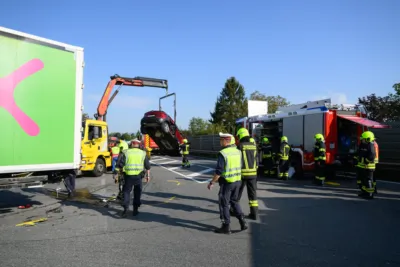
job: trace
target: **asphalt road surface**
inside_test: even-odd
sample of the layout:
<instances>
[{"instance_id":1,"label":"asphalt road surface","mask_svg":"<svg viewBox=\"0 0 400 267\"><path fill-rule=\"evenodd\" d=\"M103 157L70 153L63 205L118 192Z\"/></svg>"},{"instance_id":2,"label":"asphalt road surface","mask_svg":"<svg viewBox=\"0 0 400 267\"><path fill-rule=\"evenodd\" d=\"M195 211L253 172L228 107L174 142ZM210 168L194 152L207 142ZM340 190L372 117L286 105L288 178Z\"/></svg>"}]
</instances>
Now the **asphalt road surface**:
<instances>
[{"instance_id":1,"label":"asphalt road surface","mask_svg":"<svg viewBox=\"0 0 400 267\"><path fill-rule=\"evenodd\" d=\"M228 236L213 233L213 229L220 225L217 200L218 185L210 191L206 188L216 162L211 160L192 159L192 168L180 169L180 158L152 157L152 179L145 189L142 206L138 217L118 218L122 207L112 203L107 207L97 199L110 197L117 191L110 175L97 178L78 178L81 187L87 187L91 190L80 189L81 194L74 200L69 201L56 199L41 189L0 191L0 203L12 203L15 198L15 206L28 201L34 206L23 211L10 208L0 207L0 258L1 266L136 266L190 267L201 266L277 266L282 267L308 266L400 266L400 185L379 182L379 193L373 201L358 199L354 183L342 181L332 183L323 188L312 186L309 181L280 181L263 179L259 181L260 221L250 223L249 230ZM31 226L15 226L23 221L42 218L48 219ZM245 193L241 203L243 210L248 213L247 196ZM237 220L233 219L232 229L240 229Z\"/></svg>"}]
</instances>

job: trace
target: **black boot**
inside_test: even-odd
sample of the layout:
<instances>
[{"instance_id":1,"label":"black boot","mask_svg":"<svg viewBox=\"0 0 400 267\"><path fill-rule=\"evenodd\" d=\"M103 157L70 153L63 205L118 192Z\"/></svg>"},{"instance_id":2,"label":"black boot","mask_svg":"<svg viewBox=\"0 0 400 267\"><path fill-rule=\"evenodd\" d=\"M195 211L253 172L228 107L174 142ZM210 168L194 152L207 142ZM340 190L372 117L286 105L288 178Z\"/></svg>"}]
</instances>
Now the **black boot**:
<instances>
[{"instance_id":1,"label":"black boot","mask_svg":"<svg viewBox=\"0 0 400 267\"><path fill-rule=\"evenodd\" d=\"M372 195L364 191L361 191L358 195L359 197L368 199L372 197L369 196Z\"/></svg>"},{"instance_id":2,"label":"black boot","mask_svg":"<svg viewBox=\"0 0 400 267\"><path fill-rule=\"evenodd\" d=\"M220 228L214 230L216 231L213 232L217 233L226 234L231 234L230 225L228 224L223 223Z\"/></svg>"},{"instance_id":3,"label":"black boot","mask_svg":"<svg viewBox=\"0 0 400 267\"><path fill-rule=\"evenodd\" d=\"M248 229L248 225L244 217L245 216L241 216L237 219L239 219L240 227L241 225L241 230L243 231L247 229Z\"/></svg>"},{"instance_id":4,"label":"black boot","mask_svg":"<svg viewBox=\"0 0 400 267\"><path fill-rule=\"evenodd\" d=\"M74 195L74 191L68 191L68 198L73 198L75 194Z\"/></svg>"},{"instance_id":5,"label":"black boot","mask_svg":"<svg viewBox=\"0 0 400 267\"><path fill-rule=\"evenodd\" d=\"M255 220L259 219L258 218L258 208L256 207L251 207L250 210L250 214L248 215L248 219Z\"/></svg>"},{"instance_id":6,"label":"black boot","mask_svg":"<svg viewBox=\"0 0 400 267\"><path fill-rule=\"evenodd\" d=\"M124 209L121 214L121 216L122 218L126 218L127 216L127 208L124 207Z\"/></svg>"},{"instance_id":7,"label":"black boot","mask_svg":"<svg viewBox=\"0 0 400 267\"><path fill-rule=\"evenodd\" d=\"M139 214L138 207L134 207L133 212L133 216L137 216Z\"/></svg>"}]
</instances>

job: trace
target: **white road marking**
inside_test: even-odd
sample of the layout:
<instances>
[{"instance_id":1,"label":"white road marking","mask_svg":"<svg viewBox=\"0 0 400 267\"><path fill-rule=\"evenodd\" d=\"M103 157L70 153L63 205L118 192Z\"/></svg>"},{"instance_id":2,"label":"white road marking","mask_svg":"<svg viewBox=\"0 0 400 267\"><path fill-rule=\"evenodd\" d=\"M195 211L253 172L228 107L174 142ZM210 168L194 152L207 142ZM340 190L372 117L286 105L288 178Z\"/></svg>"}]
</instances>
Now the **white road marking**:
<instances>
[{"instance_id":1,"label":"white road marking","mask_svg":"<svg viewBox=\"0 0 400 267\"><path fill-rule=\"evenodd\" d=\"M383 181L379 180L377 181L378 185L380 183L395 184L400 185L400 182L387 181Z\"/></svg>"},{"instance_id":2,"label":"white road marking","mask_svg":"<svg viewBox=\"0 0 400 267\"><path fill-rule=\"evenodd\" d=\"M209 183L211 180L211 178L206 180L199 181L193 178L187 176L183 174L173 170L167 168L158 163L153 163L156 165L167 170L180 176L185 178L196 182L197 183L203 184L204 183Z\"/></svg>"},{"instance_id":3,"label":"white road marking","mask_svg":"<svg viewBox=\"0 0 400 267\"><path fill-rule=\"evenodd\" d=\"M171 170L180 169L181 167L182 166L179 166L175 167L167 168L167 170Z\"/></svg>"},{"instance_id":4,"label":"white road marking","mask_svg":"<svg viewBox=\"0 0 400 267\"><path fill-rule=\"evenodd\" d=\"M154 158L153 160L153 157L150 161L150 163L158 165L156 164L167 164L169 163L178 162L178 160L171 161L169 162L160 162L163 160L167 160L170 158L157 157L159 158ZM191 166L196 166L209 169L210 167L211 166L200 165L196 163L191 162ZM157 161L157 163L155 162L153 161Z\"/></svg>"},{"instance_id":5,"label":"white road marking","mask_svg":"<svg viewBox=\"0 0 400 267\"><path fill-rule=\"evenodd\" d=\"M43 183L42 185L35 185L29 186L26 188L40 188L44 187Z\"/></svg>"},{"instance_id":6,"label":"white road marking","mask_svg":"<svg viewBox=\"0 0 400 267\"><path fill-rule=\"evenodd\" d=\"M172 161L162 162L159 164L167 164L177 162L179 161L174 160Z\"/></svg>"},{"instance_id":7,"label":"white road marking","mask_svg":"<svg viewBox=\"0 0 400 267\"><path fill-rule=\"evenodd\" d=\"M166 160L170 160L168 158L164 158L160 157L160 158L153 159L150 161L155 161Z\"/></svg>"},{"instance_id":8,"label":"white road marking","mask_svg":"<svg viewBox=\"0 0 400 267\"><path fill-rule=\"evenodd\" d=\"M212 168L208 168L208 169L203 170L199 172L193 173L187 176L190 177L194 177L199 176L205 173L207 173L213 171L213 170Z\"/></svg>"}]
</instances>

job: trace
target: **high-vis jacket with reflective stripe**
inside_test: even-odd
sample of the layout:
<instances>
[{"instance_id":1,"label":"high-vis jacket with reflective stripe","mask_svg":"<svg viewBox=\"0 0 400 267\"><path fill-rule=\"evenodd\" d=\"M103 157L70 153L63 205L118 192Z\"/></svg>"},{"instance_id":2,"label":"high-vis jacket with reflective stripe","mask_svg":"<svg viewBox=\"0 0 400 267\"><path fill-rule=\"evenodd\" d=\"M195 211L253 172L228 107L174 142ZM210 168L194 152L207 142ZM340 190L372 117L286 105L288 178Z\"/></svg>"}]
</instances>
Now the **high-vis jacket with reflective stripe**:
<instances>
[{"instance_id":1,"label":"high-vis jacket with reflective stripe","mask_svg":"<svg viewBox=\"0 0 400 267\"><path fill-rule=\"evenodd\" d=\"M376 157L375 148L374 142L370 142L368 143L362 143L359 145L358 152L356 157L357 161L357 166L355 167L366 169L375 170L376 165L375 161Z\"/></svg>"},{"instance_id":2,"label":"high-vis jacket with reflective stripe","mask_svg":"<svg viewBox=\"0 0 400 267\"><path fill-rule=\"evenodd\" d=\"M138 175L142 172L144 171L144 161L146 156L146 152L140 149L136 148L131 148L133 149L128 149L125 153L126 160L125 161L124 171L126 175Z\"/></svg>"},{"instance_id":3,"label":"high-vis jacket with reflective stripe","mask_svg":"<svg viewBox=\"0 0 400 267\"><path fill-rule=\"evenodd\" d=\"M242 175L242 179L257 178L257 170L258 166L257 157L257 146L254 144L250 142L243 142L239 144L238 149L241 151L242 155L242 169L241 171Z\"/></svg>"},{"instance_id":4,"label":"high-vis jacket with reflective stripe","mask_svg":"<svg viewBox=\"0 0 400 267\"><path fill-rule=\"evenodd\" d=\"M317 141L314 146L313 155L314 153L314 160L317 161L326 161L326 148L325 143L321 141Z\"/></svg>"},{"instance_id":5,"label":"high-vis jacket with reflective stripe","mask_svg":"<svg viewBox=\"0 0 400 267\"><path fill-rule=\"evenodd\" d=\"M189 155L189 144L184 144L180 146L182 151L182 154L185 155Z\"/></svg>"},{"instance_id":6,"label":"high-vis jacket with reflective stripe","mask_svg":"<svg viewBox=\"0 0 400 267\"><path fill-rule=\"evenodd\" d=\"M123 151L127 151L129 148L128 144L124 141L121 141L119 145L120 149L121 147Z\"/></svg>"},{"instance_id":7,"label":"high-vis jacket with reflective stripe","mask_svg":"<svg viewBox=\"0 0 400 267\"><path fill-rule=\"evenodd\" d=\"M280 160L288 160L289 158L290 147L286 142L282 142L280 148L280 152L278 154Z\"/></svg>"},{"instance_id":8,"label":"high-vis jacket with reflective stripe","mask_svg":"<svg viewBox=\"0 0 400 267\"><path fill-rule=\"evenodd\" d=\"M220 153L223 157L225 162L225 168L221 175L226 181L226 182L231 183L242 180L241 179L241 175L242 159L241 153L237 148L230 146L228 146L220 151Z\"/></svg>"},{"instance_id":9,"label":"high-vis jacket with reflective stripe","mask_svg":"<svg viewBox=\"0 0 400 267\"><path fill-rule=\"evenodd\" d=\"M264 159L268 159L272 158L272 145L270 144L263 144L261 148L263 153L262 158Z\"/></svg>"},{"instance_id":10,"label":"high-vis jacket with reflective stripe","mask_svg":"<svg viewBox=\"0 0 400 267\"><path fill-rule=\"evenodd\" d=\"M118 157L118 156L120 152L120 147L115 146L111 148L112 154L113 159L114 157Z\"/></svg>"}]
</instances>

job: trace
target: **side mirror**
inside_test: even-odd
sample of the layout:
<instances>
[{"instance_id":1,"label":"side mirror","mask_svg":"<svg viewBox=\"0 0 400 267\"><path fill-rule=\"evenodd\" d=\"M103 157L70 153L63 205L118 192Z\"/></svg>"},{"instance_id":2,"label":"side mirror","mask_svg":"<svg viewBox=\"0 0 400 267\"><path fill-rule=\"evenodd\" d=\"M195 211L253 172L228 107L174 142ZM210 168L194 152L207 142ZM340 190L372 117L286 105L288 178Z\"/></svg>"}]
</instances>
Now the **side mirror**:
<instances>
[{"instance_id":1,"label":"side mirror","mask_svg":"<svg viewBox=\"0 0 400 267\"><path fill-rule=\"evenodd\" d=\"M94 127L94 132L93 139L98 139L99 137L99 127Z\"/></svg>"}]
</instances>

